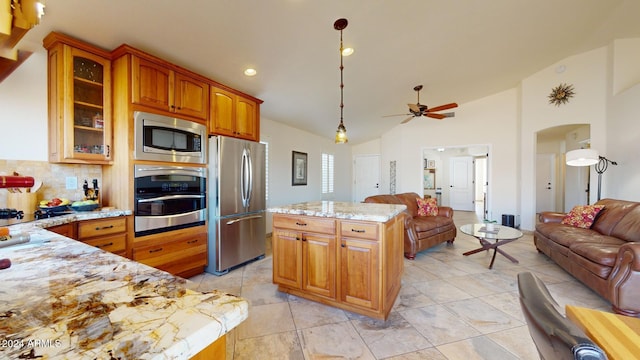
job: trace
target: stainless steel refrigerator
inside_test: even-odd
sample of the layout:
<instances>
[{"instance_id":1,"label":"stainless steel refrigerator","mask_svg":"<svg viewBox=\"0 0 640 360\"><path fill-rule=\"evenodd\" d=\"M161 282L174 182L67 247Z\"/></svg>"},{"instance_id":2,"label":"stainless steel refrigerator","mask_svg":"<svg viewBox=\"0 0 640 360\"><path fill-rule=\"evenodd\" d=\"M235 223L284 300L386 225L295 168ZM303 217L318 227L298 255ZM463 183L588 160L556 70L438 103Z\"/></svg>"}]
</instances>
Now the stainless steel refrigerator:
<instances>
[{"instance_id":1,"label":"stainless steel refrigerator","mask_svg":"<svg viewBox=\"0 0 640 360\"><path fill-rule=\"evenodd\" d=\"M208 228L209 253L208 265L204 271L218 275L223 275L233 268L253 260L264 257L266 228L265 211L265 145L260 143L222 136L211 136L209 140Z\"/></svg>"}]
</instances>

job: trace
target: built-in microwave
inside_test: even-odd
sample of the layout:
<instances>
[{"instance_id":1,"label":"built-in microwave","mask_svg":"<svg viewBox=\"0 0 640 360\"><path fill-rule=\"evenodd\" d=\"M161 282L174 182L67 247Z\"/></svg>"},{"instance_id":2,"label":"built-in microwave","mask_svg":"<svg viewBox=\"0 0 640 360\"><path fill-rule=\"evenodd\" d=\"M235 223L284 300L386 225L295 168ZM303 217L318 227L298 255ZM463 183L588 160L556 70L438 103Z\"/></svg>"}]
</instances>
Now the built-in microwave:
<instances>
[{"instance_id":1,"label":"built-in microwave","mask_svg":"<svg viewBox=\"0 0 640 360\"><path fill-rule=\"evenodd\" d=\"M135 149L134 156L136 160L147 160L171 162L206 164L206 144L208 139L206 126L192 121L139 111L134 113L135 139Z\"/></svg>"}]
</instances>

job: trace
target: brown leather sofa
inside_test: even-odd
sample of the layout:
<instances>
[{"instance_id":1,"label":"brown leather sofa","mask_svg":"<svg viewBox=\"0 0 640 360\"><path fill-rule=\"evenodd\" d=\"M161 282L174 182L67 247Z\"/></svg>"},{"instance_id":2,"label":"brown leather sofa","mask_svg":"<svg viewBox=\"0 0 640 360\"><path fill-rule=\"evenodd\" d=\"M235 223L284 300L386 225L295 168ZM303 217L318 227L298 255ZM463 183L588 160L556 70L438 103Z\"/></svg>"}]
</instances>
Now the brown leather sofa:
<instances>
[{"instance_id":1,"label":"brown leather sofa","mask_svg":"<svg viewBox=\"0 0 640 360\"><path fill-rule=\"evenodd\" d=\"M426 249L443 242L452 243L455 239L457 232L456 226L453 221L453 209L449 207L438 206L438 216L419 216L416 199L421 197L416 193L406 193L391 195L387 194L367 197L363 202L368 203L402 204L407 206L405 220L404 253L406 258L413 260L418 252Z\"/></svg>"},{"instance_id":2,"label":"brown leather sofa","mask_svg":"<svg viewBox=\"0 0 640 360\"><path fill-rule=\"evenodd\" d=\"M610 199L602 199L595 204L604 206L589 229L580 228L562 224L564 213L544 212L539 215L539 222L534 233L534 242L537 249L548 256L564 269L610 302L614 311L621 314L640 317L640 202Z\"/></svg>"}]
</instances>

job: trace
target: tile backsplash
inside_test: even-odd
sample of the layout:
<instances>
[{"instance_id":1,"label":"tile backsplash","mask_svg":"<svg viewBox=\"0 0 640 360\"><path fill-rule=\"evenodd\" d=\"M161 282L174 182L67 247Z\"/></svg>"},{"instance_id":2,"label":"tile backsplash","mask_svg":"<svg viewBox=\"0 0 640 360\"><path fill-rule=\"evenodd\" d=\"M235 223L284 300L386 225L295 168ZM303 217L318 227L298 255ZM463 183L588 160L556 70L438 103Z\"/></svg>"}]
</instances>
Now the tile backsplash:
<instances>
[{"instance_id":1,"label":"tile backsplash","mask_svg":"<svg viewBox=\"0 0 640 360\"><path fill-rule=\"evenodd\" d=\"M37 192L37 201L48 199L55 197L70 199L72 201L77 200L81 200L84 195L82 187L85 179L92 189L92 180L97 178L99 188L103 188L102 175L102 169L101 165L70 164L57 164L41 161L4 160L0 158L0 175L12 175L14 171L23 176L32 176L36 181L41 180L43 184L41 188ZM73 190L66 190L66 177L73 177L77 178L78 188ZM6 208L8 189L0 189L0 208Z\"/></svg>"}]
</instances>

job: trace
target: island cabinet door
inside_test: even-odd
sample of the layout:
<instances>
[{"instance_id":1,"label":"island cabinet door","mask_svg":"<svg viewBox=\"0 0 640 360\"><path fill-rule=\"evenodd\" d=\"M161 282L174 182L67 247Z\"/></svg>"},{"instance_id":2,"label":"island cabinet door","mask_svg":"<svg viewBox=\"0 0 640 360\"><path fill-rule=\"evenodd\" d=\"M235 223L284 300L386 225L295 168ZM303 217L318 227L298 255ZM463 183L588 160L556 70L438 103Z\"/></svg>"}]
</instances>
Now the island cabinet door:
<instances>
[{"instance_id":1,"label":"island cabinet door","mask_svg":"<svg viewBox=\"0 0 640 360\"><path fill-rule=\"evenodd\" d=\"M290 231L275 228L273 232L272 240L273 262L273 283L298 289L302 289L302 233Z\"/></svg>"},{"instance_id":2,"label":"island cabinet door","mask_svg":"<svg viewBox=\"0 0 640 360\"><path fill-rule=\"evenodd\" d=\"M370 309L378 310L379 306L379 291L380 287L379 260L379 245L377 241L370 241L343 237L340 241L340 256L338 268L340 279L339 289L340 299L342 302Z\"/></svg>"},{"instance_id":3,"label":"island cabinet door","mask_svg":"<svg viewBox=\"0 0 640 360\"><path fill-rule=\"evenodd\" d=\"M335 236L318 234L302 233L302 239L303 249L302 253L303 257L303 276L303 290L312 293L334 299L336 298L336 241Z\"/></svg>"}]
</instances>

